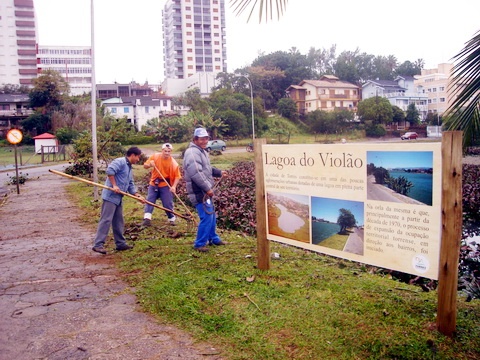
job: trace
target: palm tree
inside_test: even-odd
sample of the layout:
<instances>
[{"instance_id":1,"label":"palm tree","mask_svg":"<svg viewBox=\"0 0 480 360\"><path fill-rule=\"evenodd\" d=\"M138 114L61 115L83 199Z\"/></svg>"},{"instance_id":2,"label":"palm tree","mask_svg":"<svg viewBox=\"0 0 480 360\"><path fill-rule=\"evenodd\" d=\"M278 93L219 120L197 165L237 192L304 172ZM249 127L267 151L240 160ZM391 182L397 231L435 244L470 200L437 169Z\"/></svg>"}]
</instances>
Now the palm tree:
<instances>
[{"instance_id":1,"label":"palm tree","mask_svg":"<svg viewBox=\"0 0 480 360\"><path fill-rule=\"evenodd\" d=\"M449 91L456 97L451 106L447 109L446 114L447 119L445 129L450 131L459 130L463 130L463 146L464 148L471 144L480 135L480 30L454 58L459 61L454 67L452 80L449 85Z\"/></svg>"},{"instance_id":2,"label":"palm tree","mask_svg":"<svg viewBox=\"0 0 480 360\"><path fill-rule=\"evenodd\" d=\"M249 21L255 9L258 7L259 11L259 22L263 21L262 20L262 16L265 15L264 19L267 23L268 19L272 20L273 16L274 8L276 11L277 16L279 19L286 7L288 0L230 0L231 5L237 15L241 15L244 11L248 11L250 9L247 21Z\"/></svg>"}]
</instances>

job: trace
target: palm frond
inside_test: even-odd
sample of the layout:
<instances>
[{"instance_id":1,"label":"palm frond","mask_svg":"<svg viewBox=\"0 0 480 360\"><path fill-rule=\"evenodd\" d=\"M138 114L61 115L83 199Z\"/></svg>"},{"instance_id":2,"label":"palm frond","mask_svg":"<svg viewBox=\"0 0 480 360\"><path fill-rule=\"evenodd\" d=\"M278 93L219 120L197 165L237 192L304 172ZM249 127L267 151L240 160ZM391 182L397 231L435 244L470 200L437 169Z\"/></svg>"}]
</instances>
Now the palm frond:
<instances>
[{"instance_id":1,"label":"palm frond","mask_svg":"<svg viewBox=\"0 0 480 360\"><path fill-rule=\"evenodd\" d=\"M276 10L277 18L279 19L285 10L288 0L230 0L230 4L237 16L239 16L246 11L250 11L246 22L250 21L255 9L256 11L257 7L259 11L259 24L262 20L263 15L265 22L273 19L274 10Z\"/></svg>"},{"instance_id":2,"label":"palm frond","mask_svg":"<svg viewBox=\"0 0 480 360\"><path fill-rule=\"evenodd\" d=\"M455 99L445 114L448 119L446 126L446 130L461 130L464 132L463 141L464 148L470 144L474 139L480 135L480 30L453 59L459 62L454 67L451 81L449 85L449 91Z\"/></svg>"}]
</instances>

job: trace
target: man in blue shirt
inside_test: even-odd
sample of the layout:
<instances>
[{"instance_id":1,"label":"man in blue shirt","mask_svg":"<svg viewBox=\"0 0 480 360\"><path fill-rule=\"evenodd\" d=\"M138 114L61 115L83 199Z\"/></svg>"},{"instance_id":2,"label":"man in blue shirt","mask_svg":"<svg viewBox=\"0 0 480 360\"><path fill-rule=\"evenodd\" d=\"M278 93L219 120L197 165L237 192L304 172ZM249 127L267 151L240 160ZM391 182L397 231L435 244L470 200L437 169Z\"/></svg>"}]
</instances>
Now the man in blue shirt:
<instances>
[{"instance_id":1,"label":"man in blue shirt","mask_svg":"<svg viewBox=\"0 0 480 360\"><path fill-rule=\"evenodd\" d=\"M127 244L124 235L124 223L122 201L124 195L119 192L129 193L137 197L141 200L144 200L142 196L138 194L133 179L132 165L139 162L141 154L141 150L136 147L132 147L127 150L125 157L117 158L110 163L106 170L107 178L105 184L114 190L103 189L102 194L103 203L102 204L101 214L92 250L105 255L107 252L104 246L110 227L112 227L115 245L117 251L129 250L134 247Z\"/></svg>"}]
</instances>

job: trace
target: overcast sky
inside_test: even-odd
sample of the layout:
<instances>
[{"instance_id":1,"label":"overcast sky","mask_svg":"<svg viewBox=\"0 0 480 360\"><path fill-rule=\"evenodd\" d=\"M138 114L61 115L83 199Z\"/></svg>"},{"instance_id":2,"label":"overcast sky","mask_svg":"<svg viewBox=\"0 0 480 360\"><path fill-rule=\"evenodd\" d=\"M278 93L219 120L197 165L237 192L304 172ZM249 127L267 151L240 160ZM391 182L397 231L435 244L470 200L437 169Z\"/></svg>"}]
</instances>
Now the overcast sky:
<instances>
[{"instance_id":1,"label":"overcast sky","mask_svg":"<svg viewBox=\"0 0 480 360\"><path fill-rule=\"evenodd\" d=\"M399 1L367 0L344 0L340 2L316 0L289 0L286 11L280 19L258 24L257 16L247 24L246 16L238 17L233 14L229 0L225 0L226 8L227 60L229 72L249 64L261 53L267 54L296 47L302 54L306 54L311 46L320 49L337 45L337 56L344 50L353 51L358 48L362 52L375 55L394 55L400 63L409 60L423 59L427 68L434 68L440 63L449 62L480 29L480 1L470 0L441 1L435 0L405 0ZM167 0L138 0L130 1L108 0L94 0L95 34L95 66L97 83L127 82L134 80L140 83L147 81L153 85L163 82L163 60L161 11ZM34 0L38 24L39 45L89 46L91 42L90 9L91 0Z\"/></svg>"}]
</instances>

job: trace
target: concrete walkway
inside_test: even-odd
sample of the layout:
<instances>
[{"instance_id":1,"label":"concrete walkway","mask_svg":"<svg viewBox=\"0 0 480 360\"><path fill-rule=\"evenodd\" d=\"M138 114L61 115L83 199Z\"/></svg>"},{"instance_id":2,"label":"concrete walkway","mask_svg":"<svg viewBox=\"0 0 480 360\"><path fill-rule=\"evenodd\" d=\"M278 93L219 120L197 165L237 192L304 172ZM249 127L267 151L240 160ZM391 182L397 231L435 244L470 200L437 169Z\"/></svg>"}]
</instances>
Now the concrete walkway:
<instances>
[{"instance_id":1,"label":"concrete walkway","mask_svg":"<svg viewBox=\"0 0 480 360\"><path fill-rule=\"evenodd\" d=\"M197 343L186 333L172 326L161 323L149 315L142 312L137 305L138 300L131 289L122 280L113 263L115 255L102 256L90 250L95 229L88 229L76 221L80 211L65 199L64 185L70 181L47 172L33 180L29 180L22 187L19 195L13 190L0 207L0 216L2 227L0 234L0 359L149 359L221 359L219 352L206 344Z\"/></svg>"}]
</instances>

